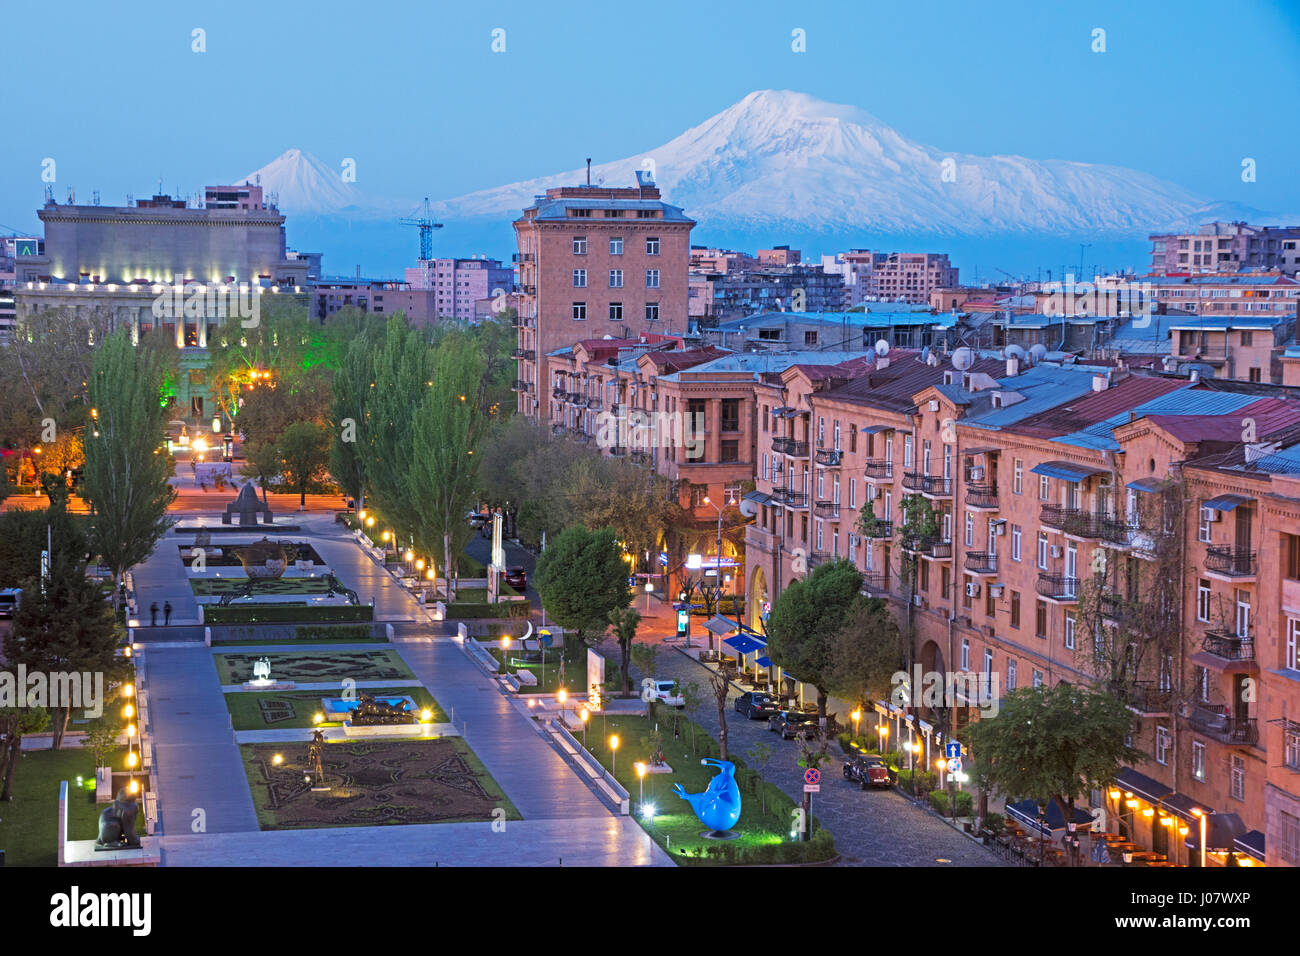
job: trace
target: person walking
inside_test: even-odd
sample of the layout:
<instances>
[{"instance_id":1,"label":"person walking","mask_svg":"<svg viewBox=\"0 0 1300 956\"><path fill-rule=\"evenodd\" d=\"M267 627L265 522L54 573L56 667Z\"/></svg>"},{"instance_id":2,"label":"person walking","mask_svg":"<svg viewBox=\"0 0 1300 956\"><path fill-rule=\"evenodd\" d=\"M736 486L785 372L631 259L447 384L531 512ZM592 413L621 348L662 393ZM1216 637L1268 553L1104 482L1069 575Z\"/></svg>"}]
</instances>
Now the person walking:
<instances>
[{"instance_id":1,"label":"person walking","mask_svg":"<svg viewBox=\"0 0 1300 956\"><path fill-rule=\"evenodd\" d=\"M170 618L173 608L169 601L164 602L164 610L165 626L169 626L170 622Z\"/></svg>"},{"instance_id":2,"label":"person walking","mask_svg":"<svg viewBox=\"0 0 1300 956\"><path fill-rule=\"evenodd\" d=\"M159 607L156 601L153 601L150 607L151 617L151 626L156 626L156 621L159 609Z\"/></svg>"}]
</instances>

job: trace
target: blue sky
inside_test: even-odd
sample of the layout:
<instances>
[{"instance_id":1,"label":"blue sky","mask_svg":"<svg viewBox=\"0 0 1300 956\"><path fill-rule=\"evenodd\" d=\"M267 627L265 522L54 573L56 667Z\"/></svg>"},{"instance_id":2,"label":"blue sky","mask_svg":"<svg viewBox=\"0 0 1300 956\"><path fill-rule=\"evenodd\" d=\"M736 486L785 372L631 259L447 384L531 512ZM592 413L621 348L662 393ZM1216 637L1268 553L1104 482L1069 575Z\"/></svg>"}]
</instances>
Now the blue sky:
<instances>
[{"instance_id":1,"label":"blue sky","mask_svg":"<svg viewBox=\"0 0 1300 956\"><path fill-rule=\"evenodd\" d=\"M951 150L1111 163L1145 170L1206 195L1266 209L1300 210L1300 179L1293 174L1300 141L1293 109L1300 86L1300 15L1294 2L1061 3L695 2L347 2L71 3L1 0L11 122L0 157L0 225L30 231L42 195L41 160L57 160L57 198L74 185L82 202L97 188L107 204L163 186L188 191L203 182L234 179L297 146L334 165L344 156L357 159L358 187L377 196L441 198L652 148L759 88L787 88L862 107L916 140ZM1259 163L1256 183L1241 182L1241 159L1250 156ZM191 53L191 29L206 29L207 53ZM506 29L506 53L491 53L492 29ZM806 30L807 53L791 52L793 28ZM1091 32L1106 29L1106 53L1091 52Z\"/></svg>"}]
</instances>

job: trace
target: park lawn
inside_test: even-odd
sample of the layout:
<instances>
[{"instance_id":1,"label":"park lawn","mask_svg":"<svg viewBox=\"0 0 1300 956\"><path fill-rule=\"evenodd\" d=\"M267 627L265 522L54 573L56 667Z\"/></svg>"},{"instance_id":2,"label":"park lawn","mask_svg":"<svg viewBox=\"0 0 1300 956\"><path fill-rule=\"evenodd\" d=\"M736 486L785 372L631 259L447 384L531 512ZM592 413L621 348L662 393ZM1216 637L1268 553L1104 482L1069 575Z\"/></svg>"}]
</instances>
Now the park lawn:
<instances>
[{"instance_id":1,"label":"park lawn","mask_svg":"<svg viewBox=\"0 0 1300 956\"><path fill-rule=\"evenodd\" d=\"M587 682L587 665L585 651L580 661L566 661L563 685L560 680L560 651L546 654L544 674L541 662L522 666L504 664L503 672L515 673L520 670L530 670L538 679L538 685L521 685L520 693L555 693L562 685L568 690L571 700L585 700L590 692ZM500 664L503 660L503 653L499 643L495 647L488 644L487 649ZM523 653L514 639L509 655L511 660L522 660Z\"/></svg>"},{"instance_id":2,"label":"park lawn","mask_svg":"<svg viewBox=\"0 0 1300 956\"><path fill-rule=\"evenodd\" d=\"M507 820L523 820L521 814L467 743L459 735L428 740L393 738L374 738L328 743L324 754L327 779L335 788L323 795L297 793L297 774L304 772L306 744L262 744L239 746L260 828L264 830L488 821L499 808ZM484 795L472 795L456 778L441 780L447 755L458 755ZM279 807L267 778L268 754L282 753L287 803ZM379 766L390 768L379 774L370 754L380 754ZM360 755L365 764L353 767L353 755ZM430 752L435 759L428 761L421 759Z\"/></svg>"},{"instance_id":3,"label":"park lawn","mask_svg":"<svg viewBox=\"0 0 1300 956\"><path fill-rule=\"evenodd\" d=\"M85 790L76 790L76 778L80 773L87 782L94 779L94 763L88 750L78 749L24 751L15 773L13 801L0 805L0 847L6 851L5 861L7 866L57 866L58 808L59 784L65 780L69 783L68 840L97 839L99 815L105 805L96 805ZM124 766L125 748L117 748L109 758L109 766ZM143 813L137 819L138 831L143 834Z\"/></svg>"},{"instance_id":4,"label":"park lawn","mask_svg":"<svg viewBox=\"0 0 1300 956\"><path fill-rule=\"evenodd\" d=\"M302 729L314 726L313 717L321 708L320 702L323 697L340 696L334 691L251 692L236 691L225 693L225 700L232 717L234 730ZM377 697L392 695L405 695L413 698L418 710L431 709L433 723L448 723L448 716L429 692L419 685L394 685L376 689L368 688L357 691ZM271 722L265 718L261 705L262 700L286 700L292 702L293 716ZM327 722L321 726L341 726L341 722Z\"/></svg>"},{"instance_id":5,"label":"park lawn","mask_svg":"<svg viewBox=\"0 0 1300 956\"><path fill-rule=\"evenodd\" d=\"M672 774L645 774L644 783L645 802L654 804L657 812L651 822L641 814L641 784L634 769L636 761L649 762L651 748L645 740L653 725L641 715L608 715L590 720L587 747L606 769L615 769L608 741L615 735L619 736L615 777L630 795L634 817L656 842L663 846L678 865L723 865L729 863L767 863L818 862L836 856L830 835L813 817L813 841L801 844L790 838L795 802L771 782L762 781L766 791L766 815L762 812L755 773L746 769L743 757L731 753L742 798L742 815L734 830L742 835L731 842L706 839L700 835L705 829L688 803L675 795L672 784L681 783L687 793L703 792L717 772L717 768L700 764L702 756L718 757L718 744L702 727L695 726L696 753L691 752L690 720L680 716L680 737L672 738L674 711L659 707L658 719L666 761L673 769ZM739 860L707 855L709 848L734 847Z\"/></svg>"},{"instance_id":6,"label":"park lawn","mask_svg":"<svg viewBox=\"0 0 1300 956\"><path fill-rule=\"evenodd\" d=\"M252 660L265 655L271 663L271 679L307 683L340 682L345 679L399 681L414 680L414 675L395 649L377 648L373 650L333 651L326 649L313 651L274 652L263 655L227 653L213 654L220 682L224 685L239 684L252 678Z\"/></svg>"}]
</instances>

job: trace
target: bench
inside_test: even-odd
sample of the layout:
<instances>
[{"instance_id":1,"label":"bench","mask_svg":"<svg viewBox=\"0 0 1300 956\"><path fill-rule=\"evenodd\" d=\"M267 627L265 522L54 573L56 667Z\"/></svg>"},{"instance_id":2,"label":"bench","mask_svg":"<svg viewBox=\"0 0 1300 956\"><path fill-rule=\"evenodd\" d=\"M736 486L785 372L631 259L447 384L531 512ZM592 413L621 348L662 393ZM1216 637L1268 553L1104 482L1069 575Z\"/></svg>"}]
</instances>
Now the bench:
<instances>
[{"instance_id":1,"label":"bench","mask_svg":"<svg viewBox=\"0 0 1300 956\"><path fill-rule=\"evenodd\" d=\"M527 669L519 669L512 674L520 685L533 686L537 686L538 682L537 676Z\"/></svg>"}]
</instances>

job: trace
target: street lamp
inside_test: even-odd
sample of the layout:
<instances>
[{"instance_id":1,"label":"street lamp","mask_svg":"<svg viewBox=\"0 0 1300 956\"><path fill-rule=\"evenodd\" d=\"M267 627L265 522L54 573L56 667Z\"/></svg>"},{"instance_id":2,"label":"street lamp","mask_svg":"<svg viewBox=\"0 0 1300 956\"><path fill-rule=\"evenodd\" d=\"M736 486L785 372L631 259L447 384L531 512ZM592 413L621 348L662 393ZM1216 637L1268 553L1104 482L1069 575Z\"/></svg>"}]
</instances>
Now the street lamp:
<instances>
[{"instance_id":1,"label":"street lamp","mask_svg":"<svg viewBox=\"0 0 1300 956\"><path fill-rule=\"evenodd\" d=\"M1200 808L1193 808L1192 813L1199 819L1199 837L1200 841L1199 850L1199 865L1203 870L1206 866L1207 814Z\"/></svg>"},{"instance_id":2,"label":"street lamp","mask_svg":"<svg viewBox=\"0 0 1300 956\"><path fill-rule=\"evenodd\" d=\"M639 781L640 787L639 802L644 805L644 777L646 770L646 766L642 761L637 761L634 765Z\"/></svg>"},{"instance_id":3,"label":"street lamp","mask_svg":"<svg viewBox=\"0 0 1300 956\"><path fill-rule=\"evenodd\" d=\"M508 652L511 642L511 637L508 635L503 635L501 639L503 669L508 670Z\"/></svg>"},{"instance_id":4,"label":"street lamp","mask_svg":"<svg viewBox=\"0 0 1300 956\"><path fill-rule=\"evenodd\" d=\"M612 735L609 739L609 745L612 757L612 762L611 773L616 774L616 756L619 745L619 739L617 735Z\"/></svg>"},{"instance_id":5,"label":"street lamp","mask_svg":"<svg viewBox=\"0 0 1300 956\"><path fill-rule=\"evenodd\" d=\"M565 722L564 716L565 712L565 706L568 694L565 688L561 687L557 692L557 701L560 705L561 709L561 723L564 724Z\"/></svg>"},{"instance_id":6,"label":"street lamp","mask_svg":"<svg viewBox=\"0 0 1300 956\"><path fill-rule=\"evenodd\" d=\"M859 722L862 715L860 709L856 709L851 713L851 717L854 723L854 738L856 743L859 736Z\"/></svg>"},{"instance_id":7,"label":"street lamp","mask_svg":"<svg viewBox=\"0 0 1300 956\"><path fill-rule=\"evenodd\" d=\"M878 726L879 744L880 752L882 755L887 752L887 743L889 735L889 728L887 724L882 724Z\"/></svg>"},{"instance_id":8,"label":"street lamp","mask_svg":"<svg viewBox=\"0 0 1300 956\"><path fill-rule=\"evenodd\" d=\"M583 744L585 749L587 746L587 729L589 718L589 711L585 707L581 709L579 716L582 724L584 737Z\"/></svg>"}]
</instances>

